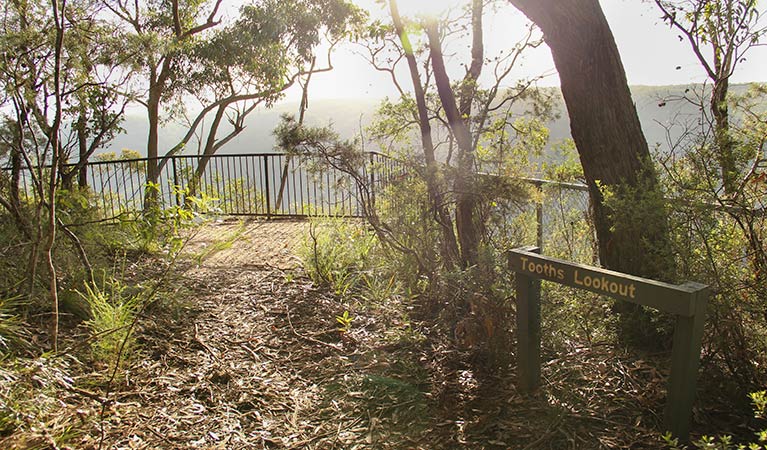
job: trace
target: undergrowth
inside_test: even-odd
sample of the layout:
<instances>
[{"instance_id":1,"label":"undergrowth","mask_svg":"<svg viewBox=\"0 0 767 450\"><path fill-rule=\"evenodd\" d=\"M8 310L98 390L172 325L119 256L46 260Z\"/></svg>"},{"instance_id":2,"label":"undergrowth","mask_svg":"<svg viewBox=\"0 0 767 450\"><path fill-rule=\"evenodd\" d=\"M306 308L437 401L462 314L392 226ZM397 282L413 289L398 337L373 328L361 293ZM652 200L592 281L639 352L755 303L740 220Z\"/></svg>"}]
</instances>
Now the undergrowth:
<instances>
[{"instance_id":1,"label":"undergrowth","mask_svg":"<svg viewBox=\"0 0 767 450\"><path fill-rule=\"evenodd\" d=\"M109 398L119 387L117 381L129 372L141 350L137 342L142 330L142 314L151 305L153 314L161 313L158 308L173 308L174 293L165 286L174 266L183 259L182 252L187 241L205 221L206 201L195 201L193 209L177 207L150 214L127 213L105 223L95 195L86 190L60 190L58 194L62 230L54 248L55 262L59 276L59 300L61 315L61 344L59 353L48 353L50 308L46 281L49 275L40 262L40 248L21 237L16 224L4 215L0 216L0 236L9 238L0 245L0 395L0 448L67 448L89 429L99 428L94 422L110 420ZM62 410L61 396L83 396L101 404L101 409ZM28 269L36 262L37 271Z\"/></svg>"},{"instance_id":2,"label":"undergrowth","mask_svg":"<svg viewBox=\"0 0 767 450\"><path fill-rule=\"evenodd\" d=\"M134 349L134 331L131 326L141 305L142 295L130 295L126 293L126 287L116 280L106 280L102 286L86 284L83 291L79 293L89 307L90 318L83 323L89 329L92 339L91 346L94 360L109 367L116 363L118 352L122 353L121 362L129 361Z\"/></svg>"},{"instance_id":3,"label":"undergrowth","mask_svg":"<svg viewBox=\"0 0 767 450\"><path fill-rule=\"evenodd\" d=\"M6 297L0 296L0 359L11 352L25 347L29 337L24 321L20 315L23 310L24 304L23 298L19 295Z\"/></svg>"},{"instance_id":4,"label":"undergrowth","mask_svg":"<svg viewBox=\"0 0 767 450\"><path fill-rule=\"evenodd\" d=\"M759 431L755 433L757 439L748 443L737 443L733 437L728 435L712 436L705 435L691 443L694 447L701 450L762 450L767 449L767 426L765 426L764 419L767 419L767 391L757 391L749 395L754 411L754 417L762 421L763 428ZM670 450L688 450L689 447L680 443L679 439L673 438L670 434L666 434L663 438Z\"/></svg>"},{"instance_id":5,"label":"undergrowth","mask_svg":"<svg viewBox=\"0 0 767 450\"><path fill-rule=\"evenodd\" d=\"M315 284L328 286L336 295L343 296L360 289L366 280L365 273L371 266L371 253L378 245L377 239L362 223L333 218L311 219L309 234L304 239L298 251L300 256L305 263L308 275Z\"/></svg>"}]
</instances>

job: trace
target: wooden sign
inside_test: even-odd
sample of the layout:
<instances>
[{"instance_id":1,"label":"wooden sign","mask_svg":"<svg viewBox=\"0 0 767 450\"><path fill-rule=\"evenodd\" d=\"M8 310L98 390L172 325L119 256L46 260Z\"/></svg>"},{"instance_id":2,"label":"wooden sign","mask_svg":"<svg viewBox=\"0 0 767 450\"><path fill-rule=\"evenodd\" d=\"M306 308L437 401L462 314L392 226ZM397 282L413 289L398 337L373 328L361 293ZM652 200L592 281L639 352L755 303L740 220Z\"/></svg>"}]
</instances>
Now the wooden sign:
<instances>
[{"instance_id":1,"label":"wooden sign","mask_svg":"<svg viewBox=\"0 0 767 450\"><path fill-rule=\"evenodd\" d=\"M517 365L519 387L523 391L533 391L540 383L540 322L540 279L601 294L612 298L651 307L677 316L672 352L671 372L669 381L665 421L669 431L684 442L688 438L691 412L694 399L707 301L709 291L707 286L691 282L680 285L665 283L595 267L578 264L539 255L538 247L525 247L512 250L508 253L510 268L515 272L517 296Z\"/></svg>"},{"instance_id":2,"label":"wooden sign","mask_svg":"<svg viewBox=\"0 0 767 450\"><path fill-rule=\"evenodd\" d=\"M695 315L696 302L691 294L700 290L706 286L696 283L687 283L683 285L674 285L600 268L583 265L543 256L534 252L535 247L526 247L513 250L509 253L510 268L514 271L535 278L541 279L589 291L674 314L686 316Z\"/></svg>"}]
</instances>

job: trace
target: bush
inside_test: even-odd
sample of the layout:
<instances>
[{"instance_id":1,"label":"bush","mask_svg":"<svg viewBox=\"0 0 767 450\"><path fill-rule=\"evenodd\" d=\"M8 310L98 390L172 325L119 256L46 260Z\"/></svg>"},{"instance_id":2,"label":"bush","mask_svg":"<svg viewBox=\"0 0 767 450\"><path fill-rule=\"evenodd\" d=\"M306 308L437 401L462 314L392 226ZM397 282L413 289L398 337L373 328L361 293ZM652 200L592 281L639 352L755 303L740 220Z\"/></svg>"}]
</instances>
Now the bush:
<instances>
[{"instance_id":1,"label":"bush","mask_svg":"<svg viewBox=\"0 0 767 450\"><path fill-rule=\"evenodd\" d=\"M128 359L134 349L134 341L131 326L141 305L141 295L126 295L124 286L119 281L111 280L105 282L101 288L96 285L86 284L84 291L79 293L90 308L91 318L84 323L91 332L91 348L94 360L110 365L116 362L120 355L122 360Z\"/></svg>"},{"instance_id":2,"label":"bush","mask_svg":"<svg viewBox=\"0 0 767 450\"><path fill-rule=\"evenodd\" d=\"M309 276L315 284L329 286L336 295L343 296L361 287L364 279L363 275L370 267L371 252L379 245L375 236L360 222L353 222L332 218L313 219L310 225L310 231L299 248L299 252Z\"/></svg>"},{"instance_id":3,"label":"bush","mask_svg":"<svg viewBox=\"0 0 767 450\"><path fill-rule=\"evenodd\" d=\"M6 297L0 296L0 356L10 353L13 349L26 345L27 332L24 327L22 319L18 315L23 305L20 296Z\"/></svg>"},{"instance_id":4,"label":"bush","mask_svg":"<svg viewBox=\"0 0 767 450\"><path fill-rule=\"evenodd\" d=\"M692 443L697 449L716 450L762 450L767 449L767 428L756 433L757 441L746 444L738 444L734 443L732 437L726 435L717 437L703 436ZM758 419L763 419L767 418L767 391L759 391L749 394L754 410L754 416ZM687 450L688 447L679 443L678 439L672 438L670 434L667 434L663 437L670 450Z\"/></svg>"}]
</instances>

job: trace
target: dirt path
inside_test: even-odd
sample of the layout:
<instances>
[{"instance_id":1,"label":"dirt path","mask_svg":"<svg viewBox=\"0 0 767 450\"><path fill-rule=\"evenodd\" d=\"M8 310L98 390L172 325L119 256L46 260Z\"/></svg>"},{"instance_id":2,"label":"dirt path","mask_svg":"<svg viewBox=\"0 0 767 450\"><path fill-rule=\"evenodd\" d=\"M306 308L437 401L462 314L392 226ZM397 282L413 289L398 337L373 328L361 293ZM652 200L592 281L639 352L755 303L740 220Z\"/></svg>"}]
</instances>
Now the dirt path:
<instances>
[{"instance_id":1,"label":"dirt path","mask_svg":"<svg viewBox=\"0 0 767 450\"><path fill-rule=\"evenodd\" d=\"M297 269L300 265L300 259L296 256L295 251L308 227L308 222L280 220L270 221L257 220L243 221L235 221L230 220L215 223L202 229L190 244L189 252L205 253L201 261L201 270L230 269L248 270L276 268L283 270Z\"/></svg>"},{"instance_id":2,"label":"dirt path","mask_svg":"<svg viewBox=\"0 0 767 450\"><path fill-rule=\"evenodd\" d=\"M162 316L144 323L141 344L147 355L133 368L131 388L118 395L119 402L106 429L106 441L114 448L207 448L211 449L302 448L420 448L413 439L428 427L408 412L408 402L412 403L411 412L422 413L428 399L406 381L385 377L369 379L359 370L389 363L370 356L361 357L360 349L375 338L375 323L342 337L334 318L349 307L313 288L308 280L293 272L299 261L293 252L307 226L306 222L272 222L218 223L203 230L188 247L191 254L195 254L200 265L186 269L179 287L187 303L179 306L175 323ZM402 417L382 417L395 407L403 409ZM371 395L378 406L366 404Z\"/></svg>"},{"instance_id":3,"label":"dirt path","mask_svg":"<svg viewBox=\"0 0 767 450\"><path fill-rule=\"evenodd\" d=\"M133 355L126 373L107 394L87 384L103 374L83 374L72 379L52 374L70 393L61 399L61 427L72 425L77 435L71 448L150 449L531 449L658 448L658 418L653 413L662 402L665 378L655 371L656 362L624 362L625 355L609 347L580 348L567 355L549 356L543 370L547 386L534 396L524 397L515 392L513 372L479 377L470 360L431 328L433 321L419 324L404 316L406 308L391 298L381 305L355 299L341 300L314 285L302 273L295 252L308 226L306 222L226 221L205 227L189 245L183 266L168 287L167 299L142 317L137 334L140 351ZM347 310L355 317L350 332L340 334L335 318ZM615 391L636 393L616 397ZM109 395L109 402L99 401L100 395ZM21 442L9 448L29 448ZM101 404L108 405L101 421Z\"/></svg>"},{"instance_id":4,"label":"dirt path","mask_svg":"<svg viewBox=\"0 0 767 450\"><path fill-rule=\"evenodd\" d=\"M543 348L542 387L532 395L520 395L515 388L516 374L513 364L502 373L487 373L468 351L460 350L449 330L440 329L434 317L412 318L413 304L395 295L378 300L347 295L342 299L312 284L300 268L296 252L309 225L305 222L227 221L206 225L187 246L184 260L141 316L135 334L138 345L111 384L109 366L91 364L86 347L90 334L83 323L71 321L63 340L68 350L59 355L21 359L0 366L0 448L5 449L419 449L664 449L660 439L668 361L663 355L632 354L610 343L577 343ZM147 287L168 262L149 255L148 260L127 262L126 275ZM702 434L710 421L732 416L726 409L695 409L695 419ZM354 318L350 331L341 334L335 318L348 310Z\"/></svg>"}]
</instances>

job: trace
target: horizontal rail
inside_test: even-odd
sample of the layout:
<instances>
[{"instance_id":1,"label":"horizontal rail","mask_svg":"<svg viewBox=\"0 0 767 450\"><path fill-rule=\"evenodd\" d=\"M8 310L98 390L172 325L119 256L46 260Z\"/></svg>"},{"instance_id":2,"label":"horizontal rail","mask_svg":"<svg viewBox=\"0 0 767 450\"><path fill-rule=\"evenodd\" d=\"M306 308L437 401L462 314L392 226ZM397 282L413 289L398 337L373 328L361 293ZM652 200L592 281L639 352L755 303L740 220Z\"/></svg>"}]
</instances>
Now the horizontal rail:
<instances>
[{"instance_id":1,"label":"horizontal rail","mask_svg":"<svg viewBox=\"0 0 767 450\"><path fill-rule=\"evenodd\" d=\"M77 183L77 171L87 180L87 184L93 194L92 203L100 208L105 216L117 217L127 211L143 210L146 185L146 174L151 163L165 161L159 172L156 185L159 208L185 206L189 197L206 198L218 214L243 216L288 217L331 216L360 217L364 215L363 195L375 195L404 170L403 164L375 152L367 153L365 163L360 169L371 184L371 193L360 190L352 178L339 170L315 164L310 156L271 152L266 153L203 155L175 155L167 157L119 159L91 162L84 166L77 163L63 164L62 179L70 175L71 184ZM34 175L26 167L21 172L21 192L33 197L32 182Z\"/></svg>"},{"instance_id":2,"label":"horizontal rail","mask_svg":"<svg viewBox=\"0 0 767 450\"><path fill-rule=\"evenodd\" d=\"M342 203L341 214L360 218L363 212L353 185L341 172L328 168L329 177L325 176L324 182L311 181L306 167L298 167L294 161L307 156L290 156L281 152L217 154L208 157L199 155L174 155L150 158L140 158L93 161L81 168L79 163L66 163L63 167L70 170L82 169L91 179L90 185L98 194L108 194L108 199L101 198L101 205L107 213L118 213L127 208L141 208L144 182L142 178L150 161L168 161L161 174L163 206L180 205L184 195L167 191L176 185L183 189L189 186L190 171L194 172L203 158L209 166L202 174L201 192L217 198L227 207L221 209L223 214L303 217L329 214ZM393 173L405 173L407 163L379 152L365 152L370 161L365 169L367 179L379 188L391 181ZM677 206L699 207L731 213L744 212L762 217L767 216L766 208L750 208L741 206L688 201L675 198L665 199ZM576 192L588 192L588 186L581 183L565 182L532 177L515 177L519 181L541 188L551 187ZM327 186L340 181L347 183L342 192ZM496 174L479 172L479 176L500 177ZM243 186L252 189L249 196L242 192ZM239 198L221 198L224 194L228 197L235 193ZM282 165L282 172L279 177L276 165ZM272 189L269 196L263 196L268 187ZM303 208L296 206L296 202L305 203ZM12 170L4 166L3 171ZM308 209L319 209L315 213ZM539 211L539 222L543 220ZM285 165L289 166L286 176ZM120 200L127 203L120 206Z\"/></svg>"}]
</instances>

